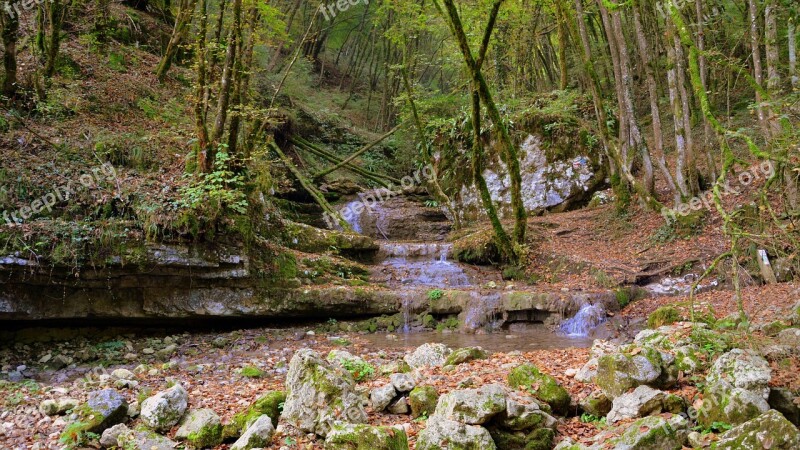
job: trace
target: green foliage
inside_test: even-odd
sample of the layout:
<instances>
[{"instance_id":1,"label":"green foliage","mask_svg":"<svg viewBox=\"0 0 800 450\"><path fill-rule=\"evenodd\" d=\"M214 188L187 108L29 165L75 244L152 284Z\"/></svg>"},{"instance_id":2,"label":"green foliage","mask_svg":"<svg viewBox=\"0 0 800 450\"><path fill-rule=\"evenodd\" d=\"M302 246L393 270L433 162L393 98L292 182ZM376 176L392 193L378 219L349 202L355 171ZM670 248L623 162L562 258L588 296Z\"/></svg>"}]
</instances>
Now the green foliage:
<instances>
[{"instance_id":1,"label":"green foliage","mask_svg":"<svg viewBox=\"0 0 800 450\"><path fill-rule=\"evenodd\" d=\"M429 291L428 290L427 297L428 299L434 301L432 300L437 300L442 298L444 294L444 291L440 289L433 289Z\"/></svg>"},{"instance_id":2,"label":"green foliage","mask_svg":"<svg viewBox=\"0 0 800 450\"><path fill-rule=\"evenodd\" d=\"M587 413L583 413L580 417L580 421L584 423L590 423L594 424L599 427L603 427L607 426L606 417L600 417Z\"/></svg>"},{"instance_id":3,"label":"green foliage","mask_svg":"<svg viewBox=\"0 0 800 450\"><path fill-rule=\"evenodd\" d=\"M372 378L375 373L375 368L368 363L362 360L357 360L343 359L339 361L345 369L351 374L356 382L360 382Z\"/></svg>"},{"instance_id":4,"label":"green foliage","mask_svg":"<svg viewBox=\"0 0 800 450\"><path fill-rule=\"evenodd\" d=\"M86 431L88 424L81 422L74 422L67 426L60 436L59 443L63 444L71 448L88 445L92 441L96 441L100 436L95 433L93 433Z\"/></svg>"},{"instance_id":5,"label":"green foliage","mask_svg":"<svg viewBox=\"0 0 800 450\"><path fill-rule=\"evenodd\" d=\"M213 223L224 217L232 215L243 215L247 213L248 203L244 190L244 176L234 172L229 168L230 156L222 151L217 154L212 172L186 175L188 182L179 189L180 198L173 203L177 207L183 209L193 217L200 218L202 222ZM199 224L195 223L193 227L196 235L200 233ZM192 222L188 216L189 221L187 224L192 226ZM221 145L223 151L225 146Z\"/></svg>"},{"instance_id":6,"label":"green foliage","mask_svg":"<svg viewBox=\"0 0 800 450\"><path fill-rule=\"evenodd\" d=\"M715 421L706 427L701 425L698 425L693 428L694 431L697 431L704 435L712 433L721 433L729 430L733 428L731 424L724 422Z\"/></svg>"},{"instance_id":7,"label":"green foliage","mask_svg":"<svg viewBox=\"0 0 800 450\"><path fill-rule=\"evenodd\" d=\"M682 319L680 312L675 308L671 306L664 306L659 308L648 316L647 323L649 328L654 329L666 325L670 325Z\"/></svg>"}]
</instances>

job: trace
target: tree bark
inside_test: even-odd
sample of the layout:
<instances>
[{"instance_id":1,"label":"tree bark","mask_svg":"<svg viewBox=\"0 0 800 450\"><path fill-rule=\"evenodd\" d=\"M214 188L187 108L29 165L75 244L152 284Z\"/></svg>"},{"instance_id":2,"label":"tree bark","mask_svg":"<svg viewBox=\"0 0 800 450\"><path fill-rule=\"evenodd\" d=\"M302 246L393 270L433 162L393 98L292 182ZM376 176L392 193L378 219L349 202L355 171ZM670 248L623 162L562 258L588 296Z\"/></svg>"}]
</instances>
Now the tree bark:
<instances>
[{"instance_id":1,"label":"tree bark","mask_svg":"<svg viewBox=\"0 0 800 450\"><path fill-rule=\"evenodd\" d=\"M156 69L156 75L159 82L163 82L171 66L180 46L184 41L188 31L197 0L181 0L172 35L163 56Z\"/></svg>"},{"instance_id":2,"label":"tree bark","mask_svg":"<svg viewBox=\"0 0 800 450\"><path fill-rule=\"evenodd\" d=\"M800 88L800 77L798 77L797 64L797 37L796 26L794 17L790 17L788 23L788 38L789 60L789 75L791 79L791 84L794 89Z\"/></svg>"},{"instance_id":3,"label":"tree bark","mask_svg":"<svg viewBox=\"0 0 800 450\"><path fill-rule=\"evenodd\" d=\"M758 19L759 18L757 0L748 0L748 10L750 38L750 45L752 54L753 68L753 75L755 82L759 87L763 87L763 73L760 49ZM766 138L769 139L771 134L766 115L762 103L762 96L758 89L755 93L756 109L759 122Z\"/></svg>"},{"instance_id":4,"label":"tree bark","mask_svg":"<svg viewBox=\"0 0 800 450\"><path fill-rule=\"evenodd\" d=\"M206 121L205 108L205 101L207 89L206 64L207 52L206 48L207 36L207 0L200 0L199 20L199 28L197 38L196 61L197 71L197 82L194 107L195 125L198 140L197 153L198 158L197 163L198 170L205 172L210 172L210 166L207 159L207 153L209 142L208 129Z\"/></svg>"},{"instance_id":5,"label":"tree bark","mask_svg":"<svg viewBox=\"0 0 800 450\"><path fill-rule=\"evenodd\" d=\"M16 93L17 85L17 46L19 26L19 21L16 14L8 14L5 10L0 10L0 24L2 27L2 38L4 51L3 56L3 64L4 70L2 90L2 94L9 99L13 98Z\"/></svg>"}]
</instances>

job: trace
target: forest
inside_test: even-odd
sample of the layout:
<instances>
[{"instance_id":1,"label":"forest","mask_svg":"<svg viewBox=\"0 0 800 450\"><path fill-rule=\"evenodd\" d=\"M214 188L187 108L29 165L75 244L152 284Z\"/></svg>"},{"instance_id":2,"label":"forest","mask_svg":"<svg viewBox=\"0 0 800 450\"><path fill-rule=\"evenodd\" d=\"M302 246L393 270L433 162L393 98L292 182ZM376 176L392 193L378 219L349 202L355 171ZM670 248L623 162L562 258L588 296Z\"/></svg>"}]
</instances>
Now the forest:
<instances>
[{"instance_id":1,"label":"forest","mask_svg":"<svg viewBox=\"0 0 800 450\"><path fill-rule=\"evenodd\" d=\"M800 232L800 72L797 61L799 3L789 0L2 0L0 11L0 449L282 449L373 450L800 449Z\"/></svg>"}]
</instances>

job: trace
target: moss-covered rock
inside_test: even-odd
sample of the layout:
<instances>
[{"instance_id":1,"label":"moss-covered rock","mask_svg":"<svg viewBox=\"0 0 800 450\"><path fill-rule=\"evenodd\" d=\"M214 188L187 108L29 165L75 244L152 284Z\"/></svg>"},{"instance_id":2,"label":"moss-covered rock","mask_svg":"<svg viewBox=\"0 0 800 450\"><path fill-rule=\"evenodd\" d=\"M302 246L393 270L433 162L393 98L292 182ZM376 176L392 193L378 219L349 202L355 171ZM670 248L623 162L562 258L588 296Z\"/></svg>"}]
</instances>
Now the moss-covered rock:
<instances>
[{"instance_id":1,"label":"moss-covered rock","mask_svg":"<svg viewBox=\"0 0 800 450\"><path fill-rule=\"evenodd\" d=\"M223 427L223 437L225 440L233 438L238 438L246 429L249 425L262 415L267 415L272 420L273 426L277 426L283 404L286 400L286 391L270 391L260 397L244 411L238 413L233 416L229 423Z\"/></svg>"},{"instance_id":2,"label":"moss-covered rock","mask_svg":"<svg viewBox=\"0 0 800 450\"><path fill-rule=\"evenodd\" d=\"M261 415L251 424L247 428L239 439L231 446L230 450L248 450L258 448L264 448L270 445L275 430L272 423L272 419L266 415Z\"/></svg>"},{"instance_id":3,"label":"moss-covered rock","mask_svg":"<svg viewBox=\"0 0 800 450\"><path fill-rule=\"evenodd\" d=\"M513 369L508 376L508 385L515 388L522 387L529 389L532 393L551 407L553 412L557 414L564 415L568 412L571 400L568 392L559 384L555 378L547 374L541 372L538 368L531 364L526 364Z\"/></svg>"},{"instance_id":4,"label":"moss-covered rock","mask_svg":"<svg viewBox=\"0 0 800 450\"><path fill-rule=\"evenodd\" d=\"M771 370L767 361L754 352L739 349L735 349L717 358L712 366L706 379L706 385L702 407L698 410L698 421L707 426L715 422L722 422L738 425L756 417L769 410L769 406L767 401L769 394L769 382L771 378Z\"/></svg>"},{"instance_id":5,"label":"moss-covered rock","mask_svg":"<svg viewBox=\"0 0 800 450\"><path fill-rule=\"evenodd\" d=\"M549 450L553 447L554 431L548 428L540 428L530 432L515 432L504 430L497 428L491 428L489 431L498 449L509 450Z\"/></svg>"},{"instance_id":6,"label":"moss-covered rock","mask_svg":"<svg viewBox=\"0 0 800 450\"><path fill-rule=\"evenodd\" d=\"M454 366L474 360L479 359L485 359L488 357L488 353L480 347L466 347L464 348L460 348L452 352L447 358L444 363L444 366Z\"/></svg>"},{"instance_id":7,"label":"moss-covered rock","mask_svg":"<svg viewBox=\"0 0 800 450\"><path fill-rule=\"evenodd\" d=\"M416 445L416 450L497 450L496 445L487 429L480 426L466 424L440 416L436 414L427 421L426 428L419 433Z\"/></svg>"},{"instance_id":8,"label":"moss-covered rock","mask_svg":"<svg viewBox=\"0 0 800 450\"><path fill-rule=\"evenodd\" d=\"M77 416L77 420L65 430L65 434L72 434L77 435L84 432L99 433L112 426L124 422L127 417L128 405L124 397L113 389L105 389L103 390L91 392L88 397L87 403L78 406L74 411Z\"/></svg>"},{"instance_id":9,"label":"moss-covered rock","mask_svg":"<svg viewBox=\"0 0 800 450\"><path fill-rule=\"evenodd\" d=\"M609 397L615 398L631 389L641 385L646 385L657 388L670 388L677 380L677 369L674 363L675 358L671 355L646 346L640 347L636 345L632 345L622 348L617 352L601 356L598 360L598 367L595 382Z\"/></svg>"},{"instance_id":10,"label":"moss-covered rock","mask_svg":"<svg viewBox=\"0 0 800 450\"><path fill-rule=\"evenodd\" d=\"M779 412L771 410L724 433L716 444L716 450L758 450L762 449L783 450L794 450L800 448L800 431Z\"/></svg>"},{"instance_id":11,"label":"moss-covered rock","mask_svg":"<svg viewBox=\"0 0 800 450\"><path fill-rule=\"evenodd\" d=\"M473 425L478 425L486 423L506 409L506 391L500 384L490 384L477 389L456 390L440 397L436 407L436 414L450 420L455 420L462 423Z\"/></svg>"},{"instance_id":12,"label":"moss-covered rock","mask_svg":"<svg viewBox=\"0 0 800 450\"><path fill-rule=\"evenodd\" d=\"M180 427L176 433L175 439L185 441L194 447L199 448L213 447L222 443L222 425L219 417L213 410L207 409L198 409L196 410L190 410L180 423Z\"/></svg>"},{"instance_id":13,"label":"moss-covered rock","mask_svg":"<svg viewBox=\"0 0 800 450\"><path fill-rule=\"evenodd\" d=\"M372 426L361 424L342 424L335 425L326 438L324 446L325 450L409 450L407 436L404 430L395 428L381 427Z\"/></svg>"},{"instance_id":14,"label":"moss-covered rock","mask_svg":"<svg viewBox=\"0 0 800 450\"><path fill-rule=\"evenodd\" d=\"M598 417L603 417L607 415L612 407L612 401L608 397L608 396L601 391L598 390L593 392L579 402L580 407L583 412Z\"/></svg>"},{"instance_id":15,"label":"moss-covered rock","mask_svg":"<svg viewBox=\"0 0 800 450\"><path fill-rule=\"evenodd\" d=\"M620 436L601 443L602 448L609 448L639 450L680 450L687 439L689 429L687 420L679 415L674 415L668 419L655 416L640 419L628 426Z\"/></svg>"},{"instance_id":16,"label":"moss-covered rock","mask_svg":"<svg viewBox=\"0 0 800 450\"><path fill-rule=\"evenodd\" d=\"M408 399L411 410L411 415L413 419L424 415L429 416L433 415L435 411L439 396L438 391L432 386L416 386L410 393Z\"/></svg>"},{"instance_id":17,"label":"moss-covered rock","mask_svg":"<svg viewBox=\"0 0 800 450\"><path fill-rule=\"evenodd\" d=\"M181 420L188 406L188 394L181 384L177 384L172 387L148 398L142 402L140 415L144 424L151 429L158 431L167 431Z\"/></svg>"},{"instance_id":18,"label":"moss-covered rock","mask_svg":"<svg viewBox=\"0 0 800 450\"><path fill-rule=\"evenodd\" d=\"M664 306L657 309L649 315L647 321L648 327L654 329L666 325L670 325L681 320L682 317L679 311L675 308L671 306Z\"/></svg>"}]
</instances>

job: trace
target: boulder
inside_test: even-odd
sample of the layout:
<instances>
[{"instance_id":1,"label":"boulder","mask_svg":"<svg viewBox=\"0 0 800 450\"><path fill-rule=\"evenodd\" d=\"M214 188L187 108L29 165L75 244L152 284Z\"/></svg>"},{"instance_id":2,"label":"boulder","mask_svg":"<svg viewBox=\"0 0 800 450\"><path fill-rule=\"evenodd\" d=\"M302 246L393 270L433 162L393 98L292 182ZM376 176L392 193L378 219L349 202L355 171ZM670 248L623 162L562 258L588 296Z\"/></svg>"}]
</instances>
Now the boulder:
<instances>
[{"instance_id":1,"label":"boulder","mask_svg":"<svg viewBox=\"0 0 800 450\"><path fill-rule=\"evenodd\" d=\"M120 368L115 370L111 373L111 377L117 380L133 380L136 378L133 372L124 368Z\"/></svg>"},{"instance_id":2,"label":"boulder","mask_svg":"<svg viewBox=\"0 0 800 450\"><path fill-rule=\"evenodd\" d=\"M508 375L508 385L514 388L522 386L528 388L540 399L550 405L553 411L557 414L565 415L568 412L571 400L567 391L559 384L555 378L547 374L541 372L538 368L531 364L527 364L514 368Z\"/></svg>"},{"instance_id":3,"label":"boulder","mask_svg":"<svg viewBox=\"0 0 800 450\"><path fill-rule=\"evenodd\" d=\"M682 415L674 415L668 418L653 416L640 419L626 427L622 434L617 437L609 437L603 434L595 438L597 443L591 449L599 449L612 448L616 450L680 450L686 441L689 431L688 421Z\"/></svg>"},{"instance_id":4,"label":"boulder","mask_svg":"<svg viewBox=\"0 0 800 450\"><path fill-rule=\"evenodd\" d=\"M683 399L675 395L670 394L645 386L639 386L632 392L621 395L613 400L612 408L607 416L607 420L608 424L613 424L621 420L635 418L644 417L650 415L659 414L663 412L680 413L683 409L685 405Z\"/></svg>"},{"instance_id":5,"label":"boulder","mask_svg":"<svg viewBox=\"0 0 800 450\"><path fill-rule=\"evenodd\" d=\"M199 448L213 447L222 443L222 426L220 418L212 409L198 409L189 411L180 423L180 427L177 431L174 437L178 440L186 441L194 447Z\"/></svg>"},{"instance_id":6,"label":"boulder","mask_svg":"<svg viewBox=\"0 0 800 450\"><path fill-rule=\"evenodd\" d=\"M429 416L433 415L435 411L439 396L437 390L431 386L416 386L409 394L408 400L410 405L412 418L416 418L424 415Z\"/></svg>"},{"instance_id":7,"label":"boulder","mask_svg":"<svg viewBox=\"0 0 800 450\"><path fill-rule=\"evenodd\" d=\"M391 375L390 378L391 383L394 387L399 393L405 393L409 392L414 389L416 385L416 381L414 380L413 376L407 373L397 373Z\"/></svg>"},{"instance_id":8,"label":"boulder","mask_svg":"<svg viewBox=\"0 0 800 450\"><path fill-rule=\"evenodd\" d=\"M468 425L436 414L427 421L426 428L419 433L416 445L416 450L496 450L496 446L488 430L480 426Z\"/></svg>"},{"instance_id":9,"label":"boulder","mask_svg":"<svg viewBox=\"0 0 800 450\"><path fill-rule=\"evenodd\" d=\"M367 415L363 408L364 399L356 389L352 377L348 372L330 364L310 349L300 349L294 355L290 363L286 381L288 395L284 407L283 416L287 422L306 432L326 436L334 422L339 420L350 423L366 423Z\"/></svg>"},{"instance_id":10,"label":"boulder","mask_svg":"<svg viewBox=\"0 0 800 450\"><path fill-rule=\"evenodd\" d=\"M796 352L800 352L800 328L788 328L778 333L778 334L776 339L780 345L785 345L794 348Z\"/></svg>"},{"instance_id":11,"label":"boulder","mask_svg":"<svg viewBox=\"0 0 800 450\"><path fill-rule=\"evenodd\" d=\"M703 404L698 413L698 421L705 425L709 425L714 422L723 422L735 425L743 423L760 415L768 410L769 382L771 378L771 370L766 360L754 352L739 349L735 349L718 357L712 366L706 378L706 385Z\"/></svg>"},{"instance_id":12,"label":"boulder","mask_svg":"<svg viewBox=\"0 0 800 450\"><path fill-rule=\"evenodd\" d=\"M582 367L575 375L575 380L584 383L592 383L597 373L598 362L598 358L592 358L585 363Z\"/></svg>"},{"instance_id":13,"label":"boulder","mask_svg":"<svg viewBox=\"0 0 800 450\"><path fill-rule=\"evenodd\" d=\"M598 418L606 416L612 408L612 401L606 394L599 390L596 390L584 398L578 403L583 412L593 415Z\"/></svg>"},{"instance_id":14,"label":"boulder","mask_svg":"<svg viewBox=\"0 0 800 450\"><path fill-rule=\"evenodd\" d=\"M81 424L78 431L83 431L95 433L99 433L112 426L126 421L128 404L123 396L113 389L105 389L103 390L91 392L88 397L87 403L78 407L75 412L77 413L77 423Z\"/></svg>"},{"instance_id":15,"label":"boulder","mask_svg":"<svg viewBox=\"0 0 800 450\"><path fill-rule=\"evenodd\" d=\"M44 415L51 416L58 414L58 403L54 400L48 399L41 402L38 409L40 413Z\"/></svg>"},{"instance_id":16,"label":"boulder","mask_svg":"<svg viewBox=\"0 0 800 450\"><path fill-rule=\"evenodd\" d=\"M415 351L405 357L404 359L412 368L427 367L438 367L443 366L447 358L452 352L446 345L438 343L426 343L417 348Z\"/></svg>"},{"instance_id":17,"label":"boulder","mask_svg":"<svg viewBox=\"0 0 800 450\"><path fill-rule=\"evenodd\" d=\"M400 397L394 401L388 406L387 411L392 414L401 415L409 414L410 411L407 399L406 397Z\"/></svg>"},{"instance_id":18,"label":"boulder","mask_svg":"<svg viewBox=\"0 0 800 450\"><path fill-rule=\"evenodd\" d=\"M631 389L641 385L646 385L657 388L668 388L674 385L677 380L677 369L674 364L675 358L669 354L647 346L639 347L635 345L621 348L619 352L601 356L598 360L598 367L595 382L607 395L613 399Z\"/></svg>"},{"instance_id":19,"label":"boulder","mask_svg":"<svg viewBox=\"0 0 800 450\"><path fill-rule=\"evenodd\" d=\"M324 446L325 450L408 450L408 440L404 429L371 426L362 424L336 424L326 438Z\"/></svg>"},{"instance_id":20,"label":"boulder","mask_svg":"<svg viewBox=\"0 0 800 450\"><path fill-rule=\"evenodd\" d=\"M228 424L224 425L223 430L223 439L238 438L246 429L249 425L262 415L266 415L272 418L273 426L277 426L281 408L281 404L285 402L287 397L285 391L270 391L260 397L244 411L235 414Z\"/></svg>"},{"instance_id":21,"label":"boulder","mask_svg":"<svg viewBox=\"0 0 800 450\"><path fill-rule=\"evenodd\" d=\"M129 450L174 450L178 444L171 440L152 431L137 430L135 431L128 431L123 433L118 436L117 446L122 449Z\"/></svg>"},{"instance_id":22,"label":"boulder","mask_svg":"<svg viewBox=\"0 0 800 450\"><path fill-rule=\"evenodd\" d=\"M557 423L556 419L542 409L541 405L534 398L521 395L514 393L510 393L506 400L506 409L504 413L499 416L498 424L503 428L514 432L521 431L528 431L543 428L554 429Z\"/></svg>"},{"instance_id":23,"label":"boulder","mask_svg":"<svg viewBox=\"0 0 800 450\"><path fill-rule=\"evenodd\" d=\"M498 428L490 428L489 432L498 449L509 450L550 450L553 446L553 441L556 433L551 428L539 428L529 432L514 432Z\"/></svg>"},{"instance_id":24,"label":"boulder","mask_svg":"<svg viewBox=\"0 0 800 450\"><path fill-rule=\"evenodd\" d=\"M716 450L762 449L781 450L795 450L800 448L800 431L779 412L774 410L768 412L735 427L721 435L716 444Z\"/></svg>"},{"instance_id":25,"label":"boulder","mask_svg":"<svg viewBox=\"0 0 800 450\"><path fill-rule=\"evenodd\" d=\"M261 415L250 425L242 435L230 448L230 450L248 450L258 448L268 448L271 444L272 437L275 431L272 420L268 415Z\"/></svg>"},{"instance_id":26,"label":"boulder","mask_svg":"<svg viewBox=\"0 0 800 450\"><path fill-rule=\"evenodd\" d=\"M445 366L454 366L478 359L485 359L488 357L488 353L480 347L467 347L463 348L460 348L454 351L449 355L444 363Z\"/></svg>"},{"instance_id":27,"label":"boulder","mask_svg":"<svg viewBox=\"0 0 800 450\"><path fill-rule=\"evenodd\" d=\"M176 384L170 388L146 399L142 402L140 414L143 423L150 428L157 431L167 431L179 422L183 416L188 406L188 394L181 384Z\"/></svg>"},{"instance_id":28,"label":"boulder","mask_svg":"<svg viewBox=\"0 0 800 450\"><path fill-rule=\"evenodd\" d=\"M124 424L118 424L105 430L102 434L99 441L100 445L105 448L116 447L118 446L118 439L120 435L125 434L130 432L130 429Z\"/></svg>"},{"instance_id":29,"label":"boulder","mask_svg":"<svg viewBox=\"0 0 800 450\"><path fill-rule=\"evenodd\" d=\"M397 392L393 384L387 384L387 385L375 388L370 393L370 400L373 410L377 412L385 410L397 395Z\"/></svg>"},{"instance_id":30,"label":"boulder","mask_svg":"<svg viewBox=\"0 0 800 450\"><path fill-rule=\"evenodd\" d=\"M797 302L792 308L789 313L789 315L788 319L791 324L795 326L800 326L800 302Z\"/></svg>"},{"instance_id":31,"label":"boulder","mask_svg":"<svg viewBox=\"0 0 800 450\"><path fill-rule=\"evenodd\" d=\"M506 391L500 384L490 384L477 389L456 390L440 397L436 409L436 415L451 420L455 420L470 425L479 425L485 423L506 409Z\"/></svg>"}]
</instances>

